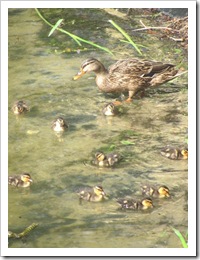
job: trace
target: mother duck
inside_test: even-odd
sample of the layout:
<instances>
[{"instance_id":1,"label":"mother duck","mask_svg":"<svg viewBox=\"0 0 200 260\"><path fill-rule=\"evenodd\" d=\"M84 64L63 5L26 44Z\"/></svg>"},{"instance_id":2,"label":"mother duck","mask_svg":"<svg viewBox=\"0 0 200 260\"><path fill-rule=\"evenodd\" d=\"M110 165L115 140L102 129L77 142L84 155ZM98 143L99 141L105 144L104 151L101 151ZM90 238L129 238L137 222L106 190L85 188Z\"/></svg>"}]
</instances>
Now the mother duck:
<instances>
[{"instance_id":1,"label":"mother duck","mask_svg":"<svg viewBox=\"0 0 200 260\"><path fill-rule=\"evenodd\" d=\"M104 92L109 93L120 93L128 91L129 95L128 99L125 101L131 101L134 95L139 91L144 89L148 87L155 87L173 79L181 75L187 71L178 74L178 69L175 69L175 65L155 61L141 60L134 58L126 59L117 61L116 63L110 66L108 71L100 61L94 58L89 58L82 63L80 70L77 75L72 78L76 80L83 76L86 72L94 72L96 75L96 83L99 89Z\"/></svg>"}]
</instances>

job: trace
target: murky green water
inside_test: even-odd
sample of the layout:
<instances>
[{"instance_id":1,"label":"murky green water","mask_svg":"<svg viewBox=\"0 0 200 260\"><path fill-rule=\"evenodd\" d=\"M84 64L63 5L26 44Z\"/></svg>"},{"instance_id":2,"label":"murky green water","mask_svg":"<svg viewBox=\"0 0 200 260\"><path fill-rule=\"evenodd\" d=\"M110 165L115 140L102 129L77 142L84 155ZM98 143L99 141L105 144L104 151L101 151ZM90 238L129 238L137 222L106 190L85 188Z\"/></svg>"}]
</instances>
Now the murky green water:
<instances>
[{"instance_id":1,"label":"murky green water","mask_svg":"<svg viewBox=\"0 0 200 260\"><path fill-rule=\"evenodd\" d=\"M59 39L66 48L77 48L73 41L57 32L51 37L47 38L50 29L39 19L33 9L11 9L9 13L9 175L18 174L22 172L30 172L34 182L30 189L20 189L9 187L9 230L20 232L34 221L40 225L24 241L18 240L11 240L8 246L17 248L32 247L38 248L87 247L125 247L135 248L166 247L181 247L180 242L171 229L171 225L185 234L188 225L187 202L187 161L173 161L160 156L160 149L166 145L180 145L185 143L187 136L187 76L182 77L155 90L147 91L145 97L136 99L131 105L124 105L124 114L109 119L102 116L101 111L105 103L113 100L113 96L106 96L98 91L94 79L94 75L87 75L79 81L74 82L72 78L78 71L81 63L85 58L93 56L102 60L107 65L112 64L113 58L98 50L92 50L82 54L73 53L55 54L54 49L60 50L55 39ZM154 184L166 184L173 195L169 200L154 200L155 208L149 212L126 212L119 210L115 198L131 195L134 199L141 198L140 192L140 185L145 183ZM123 159L118 166L112 169L99 169L88 165L94 153L98 150L113 148L122 155ZM74 191L79 186L88 185L93 186L100 183L111 198L104 203L85 203L79 204L78 198ZM170 42L151 42L144 38L141 43L149 48L145 55L156 60L164 60L164 56L174 64L178 56L174 54L177 47ZM58 138L51 130L51 122L57 116L63 116L69 122L69 130L62 138ZM14 101L24 99L29 105L31 109L26 115L16 118L12 113L10 109ZM114 37L99 40L101 44L113 43L113 48L119 51L115 59L124 58L133 54L133 48L121 48ZM72 33L82 32L85 38L89 39L90 35L102 34L99 28L90 32L90 28L78 29ZM120 142L128 139L134 145L125 145ZM80 17L86 16L83 10L78 10ZM93 19L104 14L102 10L96 17L93 13ZM69 17L68 24L73 19ZM108 12L105 19L109 19ZM74 16L76 26L78 22ZM90 40L96 41L91 36Z\"/></svg>"}]
</instances>

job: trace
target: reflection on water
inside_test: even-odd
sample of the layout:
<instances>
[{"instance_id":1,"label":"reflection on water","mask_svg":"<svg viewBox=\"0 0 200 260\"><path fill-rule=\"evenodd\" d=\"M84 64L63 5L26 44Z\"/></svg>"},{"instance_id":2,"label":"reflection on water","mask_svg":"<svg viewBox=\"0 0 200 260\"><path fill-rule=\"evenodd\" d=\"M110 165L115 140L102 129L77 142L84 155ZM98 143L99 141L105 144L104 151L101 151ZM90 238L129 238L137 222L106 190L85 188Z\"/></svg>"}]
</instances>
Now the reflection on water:
<instances>
[{"instance_id":1,"label":"reflection on water","mask_svg":"<svg viewBox=\"0 0 200 260\"><path fill-rule=\"evenodd\" d=\"M113 101L113 97L98 92L93 75L87 75L78 82L72 81L72 76L76 74L82 61L88 56L100 55L98 51L86 54L75 54L57 55L50 52L45 38L48 33L49 28L42 28L42 23L32 9L24 9L19 12L11 10L9 17L9 175L29 172L34 180L31 188L23 189L9 187L9 230L17 232L34 222L40 225L24 240L11 240L8 246L17 248L32 247L44 248L49 247L125 247L181 247L180 243L169 226L175 227L182 232L187 231L187 199L185 195L187 191L187 161L174 161L160 156L160 149L168 144L175 145L184 144L187 136L187 97L186 78L182 77L172 83L165 84L169 87L168 93L163 86L155 90L147 91L144 98L135 99L131 105L124 105L124 114L108 118L102 115L102 109L106 102ZM137 199L141 198L140 185L146 183L168 185L172 195L170 199L154 200L155 207L152 211L142 212L129 212L120 210L115 198L130 196ZM80 204L75 190L80 186L102 185L105 191L111 197L108 201L101 203L91 203L85 202ZM100 169L90 164L95 152L100 150L117 152L122 156L122 160L116 167ZM58 116L64 117L69 124L69 129L61 136L56 136L51 127L51 122ZM10 109L15 100L25 100L31 108L29 113L15 117ZM107 55L101 53L101 60L108 60Z\"/></svg>"}]
</instances>

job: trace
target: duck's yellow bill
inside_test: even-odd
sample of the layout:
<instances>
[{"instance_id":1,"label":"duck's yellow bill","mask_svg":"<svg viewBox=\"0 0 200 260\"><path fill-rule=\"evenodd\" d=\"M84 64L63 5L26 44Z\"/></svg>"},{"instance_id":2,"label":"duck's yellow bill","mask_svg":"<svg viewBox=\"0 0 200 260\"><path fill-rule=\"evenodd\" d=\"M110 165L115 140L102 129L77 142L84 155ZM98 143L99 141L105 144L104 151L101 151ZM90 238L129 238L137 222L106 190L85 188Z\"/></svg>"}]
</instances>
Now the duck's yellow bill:
<instances>
[{"instance_id":1,"label":"duck's yellow bill","mask_svg":"<svg viewBox=\"0 0 200 260\"><path fill-rule=\"evenodd\" d=\"M75 80L76 80L82 77L85 73L82 69L72 78Z\"/></svg>"}]
</instances>

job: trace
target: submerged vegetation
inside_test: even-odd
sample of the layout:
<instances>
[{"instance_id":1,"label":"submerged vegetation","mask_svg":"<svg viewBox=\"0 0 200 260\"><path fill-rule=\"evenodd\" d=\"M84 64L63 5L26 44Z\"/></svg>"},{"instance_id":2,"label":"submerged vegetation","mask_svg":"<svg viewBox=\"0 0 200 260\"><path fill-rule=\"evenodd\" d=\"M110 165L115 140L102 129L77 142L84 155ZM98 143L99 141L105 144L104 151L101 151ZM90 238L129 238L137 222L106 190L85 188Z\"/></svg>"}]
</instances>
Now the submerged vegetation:
<instances>
[{"instance_id":1,"label":"submerged vegetation","mask_svg":"<svg viewBox=\"0 0 200 260\"><path fill-rule=\"evenodd\" d=\"M39 17L47 24L52 28L48 36L49 37L52 35L55 30L57 30L69 36L80 46L82 46L81 42L94 46L96 48L98 48L110 54L111 55L113 55L113 52L109 49L106 47L104 47L93 42L88 40L86 40L65 30L61 28L60 27L60 26L63 22L64 19L59 19L54 26L53 24L52 24L44 18L37 8L35 8L35 10ZM142 54L136 43L134 43L129 35L118 25L113 21L111 20L108 21L127 39L127 41L122 41L132 45L141 56Z\"/></svg>"},{"instance_id":2,"label":"submerged vegetation","mask_svg":"<svg viewBox=\"0 0 200 260\"><path fill-rule=\"evenodd\" d=\"M22 238L26 236L34 229L38 226L38 223L32 223L31 225L24 229L21 233L17 233L10 231L8 231L8 238Z\"/></svg>"},{"instance_id":3,"label":"submerged vegetation","mask_svg":"<svg viewBox=\"0 0 200 260\"><path fill-rule=\"evenodd\" d=\"M82 46L81 42L83 42L91 45L95 47L105 51L112 55L114 54L107 48L94 43L90 41L84 39L69 32L59 27L60 24L62 23L63 19L59 19L55 25L52 24L46 20L38 10L37 8L35 9L39 17L47 24L51 27L52 27L51 32L50 30L49 36L56 30L57 30L63 33L68 35L69 36L80 46Z\"/></svg>"}]
</instances>

